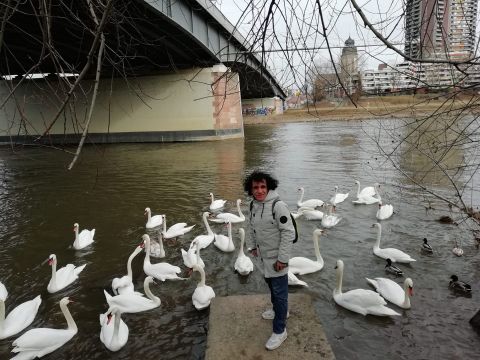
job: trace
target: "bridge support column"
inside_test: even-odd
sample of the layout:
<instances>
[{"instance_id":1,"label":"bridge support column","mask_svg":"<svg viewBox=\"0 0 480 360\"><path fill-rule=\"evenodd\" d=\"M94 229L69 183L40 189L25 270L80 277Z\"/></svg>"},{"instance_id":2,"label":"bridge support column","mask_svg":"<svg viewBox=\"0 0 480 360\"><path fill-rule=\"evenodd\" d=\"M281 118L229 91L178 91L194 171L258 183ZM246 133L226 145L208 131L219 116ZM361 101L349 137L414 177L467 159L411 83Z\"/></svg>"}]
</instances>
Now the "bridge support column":
<instances>
[{"instance_id":1,"label":"bridge support column","mask_svg":"<svg viewBox=\"0 0 480 360\"><path fill-rule=\"evenodd\" d=\"M149 76L134 78L101 79L100 85L95 107L89 129L88 141L97 143L186 141L211 140L235 137L243 137L243 124L240 89L238 75L227 72L227 68L222 65L218 65L211 68L183 70L173 74ZM0 143L7 143L12 140L23 143L30 142L46 131L57 110L64 95L60 91L58 79L46 78L25 81L18 87L14 97L10 98L4 108L0 110ZM42 141L52 143L74 143L78 142L86 121L93 87L93 81L83 81L81 90L75 93L72 101L53 125L47 136L43 137ZM9 92L8 84L4 81L0 85L0 101L3 101ZM13 79L11 86L17 85Z\"/></svg>"}]
</instances>

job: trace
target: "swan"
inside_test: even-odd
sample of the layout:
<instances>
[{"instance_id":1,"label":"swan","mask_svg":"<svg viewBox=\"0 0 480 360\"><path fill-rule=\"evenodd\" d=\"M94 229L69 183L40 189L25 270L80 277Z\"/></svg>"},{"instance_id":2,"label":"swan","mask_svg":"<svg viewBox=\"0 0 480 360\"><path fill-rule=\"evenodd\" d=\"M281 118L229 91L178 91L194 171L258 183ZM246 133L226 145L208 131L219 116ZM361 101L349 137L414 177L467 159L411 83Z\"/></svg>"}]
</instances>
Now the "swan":
<instances>
[{"instance_id":1,"label":"swan","mask_svg":"<svg viewBox=\"0 0 480 360\"><path fill-rule=\"evenodd\" d=\"M352 201L352 203L357 204L371 204L378 203L379 199L375 196L376 192L374 187L367 187L363 189L360 192L360 183L359 181L355 181L358 187L357 190L357 199Z\"/></svg>"},{"instance_id":2,"label":"swan","mask_svg":"<svg viewBox=\"0 0 480 360\"><path fill-rule=\"evenodd\" d=\"M214 241L215 235L213 231L212 231L210 227L207 219L210 214L209 212L204 212L202 216L203 220L203 222L207 231L207 234L199 235L195 237L191 244L190 249L194 243L194 242L198 243L198 244L201 250L202 249L207 247Z\"/></svg>"},{"instance_id":3,"label":"swan","mask_svg":"<svg viewBox=\"0 0 480 360\"><path fill-rule=\"evenodd\" d=\"M241 199L237 199L237 210L239 215L237 215L230 213L221 213L217 214L214 218L210 218L209 220L216 223L225 223L229 222L234 223L240 223L244 221L245 221L245 217L241 210L240 206L241 202Z\"/></svg>"},{"instance_id":4,"label":"swan","mask_svg":"<svg viewBox=\"0 0 480 360\"><path fill-rule=\"evenodd\" d=\"M127 343L129 334L129 328L121 318L121 313L118 308L114 306L108 309L108 311L104 314L100 314L100 322L101 328L100 335L100 339L102 342L109 350L114 352L119 350ZM113 324L112 321L112 317L113 319Z\"/></svg>"},{"instance_id":5,"label":"swan","mask_svg":"<svg viewBox=\"0 0 480 360\"><path fill-rule=\"evenodd\" d=\"M462 248L461 249L455 240L455 246L452 250L453 254L454 254L459 257L462 256L463 256L464 252Z\"/></svg>"},{"instance_id":6,"label":"swan","mask_svg":"<svg viewBox=\"0 0 480 360\"><path fill-rule=\"evenodd\" d=\"M404 263L408 263L416 261L416 260L412 258L407 254L400 250L395 248L380 248L381 232L381 224L376 223L371 226L373 227L377 227L377 238L375 243L373 247L373 252L375 255L384 259L389 259L393 262Z\"/></svg>"},{"instance_id":7,"label":"swan","mask_svg":"<svg viewBox=\"0 0 480 360\"><path fill-rule=\"evenodd\" d=\"M209 206L209 209L212 211L218 210L224 207L227 201L222 199L219 199L215 200L214 197L213 193L209 193L209 194L211 198L211 202Z\"/></svg>"},{"instance_id":8,"label":"swan","mask_svg":"<svg viewBox=\"0 0 480 360\"><path fill-rule=\"evenodd\" d=\"M174 266L170 264L165 262L153 264L150 263L150 238L148 234L143 234L142 238L144 242L146 255L145 254L143 269L146 274L151 276L162 281L169 280L185 280L184 278L180 278L177 274L181 273L181 269L177 266Z\"/></svg>"},{"instance_id":9,"label":"swan","mask_svg":"<svg viewBox=\"0 0 480 360\"><path fill-rule=\"evenodd\" d=\"M21 360L31 360L37 357L41 357L54 351L59 348L72 339L74 335L79 331L67 307L70 301L68 297L65 297L60 300L60 308L67 322L67 329L35 328L28 331L14 341L12 345L16 347L11 351L18 354L11 359Z\"/></svg>"},{"instance_id":10,"label":"swan","mask_svg":"<svg viewBox=\"0 0 480 360\"><path fill-rule=\"evenodd\" d=\"M395 282L387 278L380 278L382 277L373 279L366 278L367 282L372 285L375 289L383 298L392 303L404 309L411 309L410 297L413 296L413 282L411 278L407 278L404 280L404 284L403 288Z\"/></svg>"},{"instance_id":11,"label":"swan","mask_svg":"<svg viewBox=\"0 0 480 360\"><path fill-rule=\"evenodd\" d=\"M163 236L161 232L159 234L159 240L158 242L153 240L151 240L150 247L150 256L157 258L165 258L166 254L164 249L163 240Z\"/></svg>"},{"instance_id":12,"label":"swan","mask_svg":"<svg viewBox=\"0 0 480 360\"><path fill-rule=\"evenodd\" d=\"M134 293L134 286L132 280L133 280L131 264L134 257L143 250L144 244L142 243L141 245L137 246L128 259L127 264L127 275L120 278L114 278L112 281L112 290L115 295L121 294Z\"/></svg>"},{"instance_id":13,"label":"swan","mask_svg":"<svg viewBox=\"0 0 480 360\"><path fill-rule=\"evenodd\" d=\"M397 266L393 265L391 259L389 258L386 259L387 264L385 266L385 271L389 273L393 274L397 276L403 276L403 271L399 268Z\"/></svg>"},{"instance_id":14,"label":"swan","mask_svg":"<svg viewBox=\"0 0 480 360\"><path fill-rule=\"evenodd\" d=\"M322 211L316 210L312 208L306 207L300 207L297 211L297 213L299 213L304 216L307 220L322 220L324 216L324 214Z\"/></svg>"},{"instance_id":15,"label":"swan","mask_svg":"<svg viewBox=\"0 0 480 360\"><path fill-rule=\"evenodd\" d=\"M17 306L9 312L9 313L5 318L5 304L3 299L0 299L0 339L5 339L18 333L24 329L32 323L37 313L42 300L40 294L38 296Z\"/></svg>"},{"instance_id":16,"label":"swan","mask_svg":"<svg viewBox=\"0 0 480 360\"><path fill-rule=\"evenodd\" d=\"M324 215L321 222L321 225L326 228L330 228L336 225L342 219L339 216L332 214L332 211L335 210L335 205L329 205L328 208L327 214Z\"/></svg>"},{"instance_id":17,"label":"swan","mask_svg":"<svg viewBox=\"0 0 480 360\"><path fill-rule=\"evenodd\" d=\"M108 304L111 308L115 307L122 313L136 313L153 309L161 305L161 301L159 297L154 296L150 289L149 284L154 282L152 276L147 276L144 281L144 290L146 297L133 294L123 294L115 296L111 296L109 293L104 290L104 294Z\"/></svg>"},{"instance_id":18,"label":"swan","mask_svg":"<svg viewBox=\"0 0 480 360\"><path fill-rule=\"evenodd\" d=\"M308 287L308 284L304 281L301 280L297 278L295 274L294 274L289 270L287 274L288 278L288 285L291 286L301 286Z\"/></svg>"},{"instance_id":19,"label":"swan","mask_svg":"<svg viewBox=\"0 0 480 360\"><path fill-rule=\"evenodd\" d=\"M253 270L254 268L252 260L247 256L244 254L245 232L243 228L239 228L240 240L240 246L238 255L234 265L235 270L241 275L246 275L250 274Z\"/></svg>"},{"instance_id":20,"label":"swan","mask_svg":"<svg viewBox=\"0 0 480 360\"><path fill-rule=\"evenodd\" d=\"M95 229L90 230L84 229L79 233L79 224L75 222L74 227L75 239L73 245L73 246L76 250L80 250L88 246L94 242Z\"/></svg>"},{"instance_id":21,"label":"swan","mask_svg":"<svg viewBox=\"0 0 480 360\"><path fill-rule=\"evenodd\" d=\"M148 206L145 210L144 215L148 216L147 217L147 219L146 228L149 229L155 228L162 225L163 221L163 215L156 215L152 216L151 214L151 210Z\"/></svg>"},{"instance_id":22,"label":"swan","mask_svg":"<svg viewBox=\"0 0 480 360\"><path fill-rule=\"evenodd\" d=\"M305 188L301 187L297 189L301 194L299 199L297 202L297 206L300 207L309 207L314 208L322 206L324 203L322 200L318 199L311 199L303 201L304 193L304 189Z\"/></svg>"},{"instance_id":23,"label":"swan","mask_svg":"<svg viewBox=\"0 0 480 360\"><path fill-rule=\"evenodd\" d=\"M472 290L470 285L458 279L457 275L453 275L449 278L451 278L451 281L449 283L449 288L459 291L467 293L471 293L471 289Z\"/></svg>"},{"instance_id":24,"label":"swan","mask_svg":"<svg viewBox=\"0 0 480 360\"><path fill-rule=\"evenodd\" d=\"M232 228L231 221L227 223L228 232L228 236L226 236L222 234L215 234L215 238L214 245L220 250L226 252L232 252L236 249L235 248L232 237Z\"/></svg>"},{"instance_id":25,"label":"swan","mask_svg":"<svg viewBox=\"0 0 480 360\"><path fill-rule=\"evenodd\" d=\"M205 267L204 261L201 259L200 254L200 250L199 243L194 240L192 242L188 251L181 249L181 252L184 264L187 268L192 269L195 264L203 268Z\"/></svg>"},{"instance_id":26,"label":"swan","mask_svg":"<svg viewBox=\"0 0 480 360\"><path fill-rule=\"evenodd\" d=\"M427 238L425 238L423 239L423 243L421 249L421 250L426 253L433 253L433 249L428 243Z\"/></svg>"},{"instance_id":27,"label":"swan","mask_svg":"<svg viewBox=\"0 0 480 360\"><path fill-rule=\"evenodd\" d=\"M197 265L193 265L193 270L199 272L201 276L201 280L199 281L195 290L192 296L192 301L194 305L197 310L201 310L207 308L210 304L211 300L215 297L215 293L211 287L205 284L205 274L204 269Z\"/></svg>"},{"instance_id":28,"label":"swan","mask_svg":"<svg viewBox=\"0 0 480 360\"><path fill-rule=\"evenodd\" d=\"M336 286L333 292L334 301L339 305L351 311L364 315L370 314L380 316L389 316L400 315L400 314L385 306L386 304L385 300L377 293L371 290L361 289L356 289L343 293L342 288L343 274L344 264L342 260L337 260L336 265Z\"/></svg>"},{"instance_id":29,"label":"swan","mask_svg":"<svg viewBox=\"0 0 480 360\"><path fill-rule=\"evenodd\" d=\"M72 283L77 279L79 274L84 270L86 264L78 267L72 264L68 264L56 271L57 263L57 259L55 254L51 254L47 260L49 265L52 266L52 275L48 285L47 289L49 293L54 293L64 288Z\"/></svg>"},{"instance_id":30,"label":"swan","mask_svg":"<svg viewBox=\"0 0 480 360\"><path fill-rule=\"evenodd\" d=\"M5 301L8 296L8 292L4 284L0 281L0 300L1 300Z\"/></svg>"},{"instance_id":31,"label":"swan","mask_svg":"<svg viewBox=\"0 0 480 360\"><path fill-rule=\"evenodd\" d=\"M313 233L313 241L316 258L316 260L312 260L308 258L302 257L294 257L290 259L288 263L289 267L289 272L296 274L302 275L311 273L316 272L322 270L324 265L324 261L320 253L319 247L320 237L324 230L319 229L315 229Z\"/></svg>"},{"instance_id":32,"label":"swan","mask_svg":"<svg viewBox=\"0 0 480 360\"><path fill-rule=\"evenodd\" d=\"M385 220L389 218L393 215L393 206L389 204L383 205L383 204L379 190L380 185L376 182L374 185L378 200L378 205L379 207L376 214L376 218L379 220Z\"/></svg>"},{"instance_id":33,"label":"swan","mask_svg":"<svg viewBox=\"0 0 480 360\"><path fill-rule=\"evenodd\" d=\"M349 195L349 193L338 193L338 186L334 186L335 192L332 198L330 199L330 203L334 205L335 205L344 201Z\"/></svg>"},{"instance_id":34,"label":"swan","mask_svg":"<svg viewBox=\"0 0 480 360\"><path fill-rule=\"evenodd\" d=\"M162 234L164 239L176 238L177 237L183 235L188 232L192 230L195 225L194 225L187 227L187 223L177 223L171 226L170 226L167 231L166 224L166 215L162 215L163 219L163 229Z\"/></svg>"}]
</instances>

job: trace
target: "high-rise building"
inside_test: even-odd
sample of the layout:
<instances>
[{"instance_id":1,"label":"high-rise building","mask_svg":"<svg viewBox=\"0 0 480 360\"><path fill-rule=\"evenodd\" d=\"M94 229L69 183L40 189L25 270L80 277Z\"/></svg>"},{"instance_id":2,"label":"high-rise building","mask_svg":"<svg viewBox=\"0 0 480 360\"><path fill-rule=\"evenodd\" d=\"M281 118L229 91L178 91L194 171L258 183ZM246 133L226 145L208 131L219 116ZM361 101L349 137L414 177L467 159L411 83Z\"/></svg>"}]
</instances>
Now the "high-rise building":
<instances>
[{"instance_id":1,"label":"high-rise building","mask_svg":"<svg viewBox=\"0 0 480 360\"><path fill-rule=\"evenodd\" d=\"M465 59L471 57L475 49L475 38L478 0L407 0L405 12L405 54L414 59L428 59L449 58L453 60Z\"/></svg>"}]
</instances>

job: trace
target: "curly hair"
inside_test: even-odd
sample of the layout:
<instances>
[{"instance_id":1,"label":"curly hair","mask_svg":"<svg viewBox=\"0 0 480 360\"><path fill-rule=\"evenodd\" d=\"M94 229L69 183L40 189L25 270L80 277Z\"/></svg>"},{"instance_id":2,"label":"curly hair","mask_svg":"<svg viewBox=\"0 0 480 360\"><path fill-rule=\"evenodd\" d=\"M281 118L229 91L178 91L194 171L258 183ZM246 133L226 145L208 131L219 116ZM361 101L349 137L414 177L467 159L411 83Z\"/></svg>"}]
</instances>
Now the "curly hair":
<instances>
[{"instance_id":1,"label":"curly hair","mask_svg":"<svg viewBox=\"0 0 480 360\"><path fill-rule=\"evenodd\" d=\"M269 174L265 172L257 170L254 170L253 172L246 176L243 183L244 187L244 189L251 197L252 193L252 186L254 181L256 182L264 180L266 181L268 191L269 190L275 190L278 186L278 180L274 178Z\"/></svg>"}]
</instances>

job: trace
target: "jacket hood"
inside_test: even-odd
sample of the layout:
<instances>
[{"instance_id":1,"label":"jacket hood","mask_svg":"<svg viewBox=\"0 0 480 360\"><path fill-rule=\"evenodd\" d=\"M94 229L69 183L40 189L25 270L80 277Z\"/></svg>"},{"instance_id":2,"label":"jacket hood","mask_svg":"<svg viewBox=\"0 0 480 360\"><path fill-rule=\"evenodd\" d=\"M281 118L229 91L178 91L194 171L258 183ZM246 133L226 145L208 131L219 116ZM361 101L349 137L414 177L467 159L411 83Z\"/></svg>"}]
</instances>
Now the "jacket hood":
<instances>
[{"instance_id":1,"label":"jacket hood","mask_svg":"<svg viewBox=\"0 0 480 360\"><path fill-rule=\"evenodd\" d=\"M267 195L264 201L258 203L265 203L273 201L275 199L279 198L279 194L274 190L270 190Z\"/></svg>"}]
</instances>

